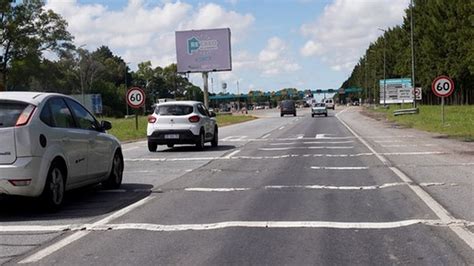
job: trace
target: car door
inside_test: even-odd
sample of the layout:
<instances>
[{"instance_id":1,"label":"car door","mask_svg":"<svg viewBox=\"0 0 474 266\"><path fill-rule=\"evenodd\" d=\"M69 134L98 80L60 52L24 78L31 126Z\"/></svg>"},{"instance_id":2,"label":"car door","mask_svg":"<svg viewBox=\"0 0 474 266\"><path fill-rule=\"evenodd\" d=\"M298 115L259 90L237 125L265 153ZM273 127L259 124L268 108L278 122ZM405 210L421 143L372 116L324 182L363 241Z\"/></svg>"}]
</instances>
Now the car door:
<instances>
[{"instance_id":1,"label":"car door","mask_svg":"<svg viewBox=\"0 0 474 266\"><path fill-rule=\"evenodd\" d=\"M49 99L41 111L40 119L51 128L45 134L50 146L57 150L62 151L67 162L68 170L67 187L74 187L84 179L87 178L87 159L88 147L87 143L88 135L77 128L70 109L68 107L62 97L55 97L50 99Z\"/></svg>"},{"instance_id":2,"label":"car door","mask_svg":"<svg viewBox=\"0 0 474 266\"><path fill-rule=\"evenodd\" d=\"M205 130L206 139L210 139L213 138L214 130L214 122L213 118L212 120L208 111L202 104L198 104L197 108L199 112L202 116L203 121Z\"/></svg>"},{"instance_id":3,"label":"car door","mask_svg":"<svg viewBox=\"0 0 474 266\"><path fill-rule=\"evenodd\" d=\"M113 143L108 137L105 132L103 132L99 124L92 114L80 104L74 100L66 98L67 105L72 109L74 118L79 129L83 131L87 135L88 155L88 165L87 163L88 174L91 182L106 175L111 167L111 164L113 156Z\"/></svg>"}]
</instances>

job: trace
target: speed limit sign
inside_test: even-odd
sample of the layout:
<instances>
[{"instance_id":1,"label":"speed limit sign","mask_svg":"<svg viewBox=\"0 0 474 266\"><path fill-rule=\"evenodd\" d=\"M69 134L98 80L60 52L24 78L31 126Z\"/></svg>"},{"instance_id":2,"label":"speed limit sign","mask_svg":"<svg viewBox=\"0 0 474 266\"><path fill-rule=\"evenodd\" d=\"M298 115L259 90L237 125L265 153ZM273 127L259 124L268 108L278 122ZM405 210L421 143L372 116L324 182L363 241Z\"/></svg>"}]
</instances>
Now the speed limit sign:
<instances>
[{"instance_id":1,"label":"speed limit sign","mask_svg":"<svg viewBox=\"0 0 474 266\"><path fill-rule=\"evenodd\" d=\"M144 91L140 88L136 87L132 87L134 88L131 88L127 91L126 98L128 105L132 108L138 109L138 108L142 107L145 103L145 95Z\"/></svg>"},{"instance_id":2,"label":"speed limit sign","mask_svg":"<svg viewBox=\"0 0 474 266\"><path fill-rule=\"evenodd\" d=\"M435 95L439 97L447 97L451 95L454 91L454 83L452 79L446 76L439 76L433 81L432 86L432 90Z\"/></svg>"}]
</instances>

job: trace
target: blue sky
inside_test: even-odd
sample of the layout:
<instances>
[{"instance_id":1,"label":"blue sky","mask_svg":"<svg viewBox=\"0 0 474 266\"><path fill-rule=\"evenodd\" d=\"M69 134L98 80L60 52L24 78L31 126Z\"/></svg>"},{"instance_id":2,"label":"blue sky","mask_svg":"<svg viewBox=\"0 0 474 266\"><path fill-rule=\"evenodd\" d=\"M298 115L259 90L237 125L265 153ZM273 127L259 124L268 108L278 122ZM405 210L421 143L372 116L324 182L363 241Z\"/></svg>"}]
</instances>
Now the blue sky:
<instances>
[{"instance_id":1,"label":"blue sky","mask_svg":"<svg viewBox=\"0 0 474 266\"><path fill-rule=\"evenodd\" d=\"M136 69L138 63L150 60L154 66L165 66L176 61L174 43L174 30L230 27L232 32L232 46L233 72L211 73L215 92L220 91L222 82L227 82L229 92L235 92L238 80L241 92L257 89L265 91L278 90L287 87L295 87L301 89L338 88L347 77L370 42L375 40L382 32L376 29L390 27L401 23L409 0L261 0L185 1L153 0L48 0L47 6L63 16L68 22L70 31L75 37L76 45L91 50L105 44L117 55L121 56L129 65L131 69ZM192 74L189 79L200 87L203 81L200 75Z\"/></svg>"}]
</instances>

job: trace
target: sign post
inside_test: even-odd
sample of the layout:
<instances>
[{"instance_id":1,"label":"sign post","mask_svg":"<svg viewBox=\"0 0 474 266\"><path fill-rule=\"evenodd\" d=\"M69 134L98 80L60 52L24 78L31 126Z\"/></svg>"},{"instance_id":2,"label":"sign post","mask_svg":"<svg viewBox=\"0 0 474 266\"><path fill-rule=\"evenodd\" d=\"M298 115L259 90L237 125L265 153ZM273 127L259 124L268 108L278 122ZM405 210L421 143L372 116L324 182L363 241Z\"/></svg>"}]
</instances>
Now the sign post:
<instances>
[{"instance_id":1,"label":"sign post","mask_svg":"<svg viewBox=\"0 0 474 266\"><path fill-rule=\"evenodd\" d=\"M454 91L455 86L453 80L450 78L446 76L438 76L432 83L432 90L435 95L439 97L441 97L442 113L442 124L444 125L445 116L444 107L444 101L445 97L449 97Z\"/></svg>"},{"instance_id":2,"label":"sign post","mask_svg":"<svg viewBox=\"0 0 474 266\"><path fill-rule=\"evenodd\" d=\"M146 98L144 91L140 88L136 87L132 87L127 91L126 98L128 104L131 108L135 109L135 120L136 130L138 130L138 109L142 107L145 103L145 96Z\"/></svg>"}]
</instances>

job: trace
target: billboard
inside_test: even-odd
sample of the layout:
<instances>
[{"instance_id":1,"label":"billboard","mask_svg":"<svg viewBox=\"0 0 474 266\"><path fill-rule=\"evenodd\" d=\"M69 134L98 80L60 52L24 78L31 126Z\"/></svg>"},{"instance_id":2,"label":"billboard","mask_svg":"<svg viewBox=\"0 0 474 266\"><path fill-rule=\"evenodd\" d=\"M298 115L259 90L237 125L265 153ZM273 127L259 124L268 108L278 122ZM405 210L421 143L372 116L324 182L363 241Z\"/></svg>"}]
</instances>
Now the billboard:
<instances>
[{"instance_id":1,"label":"billboard","mask_svg":"<svg viewBox=\"0 0 474 266\"><path fill-rule=\"evenodd\" d=\"M386 89L385 90L385 97L386 95L385 103L389 104L394 103L413 103L413 94L411 82L411 79L407 78L402 78L400 79L386 79L385 82ZM384 81L383 79L379 81L380 87L380 104L384 104Z\"/></svg>"},{"instance_id":2,"label":"billboard","mask_svg":"<svg viewBox=\"0 0 474 266\"><path fill-rule=\"evenodd\" d=\"M231 46L230 42L231 38L231 33L229 28L225 28L221 29L210 29L202 30L180 31L175 32L177 60L177 71L180 73L202 72L221 71L228 71L232 70L231 51Z\"/></svg>"}]
</instances>

